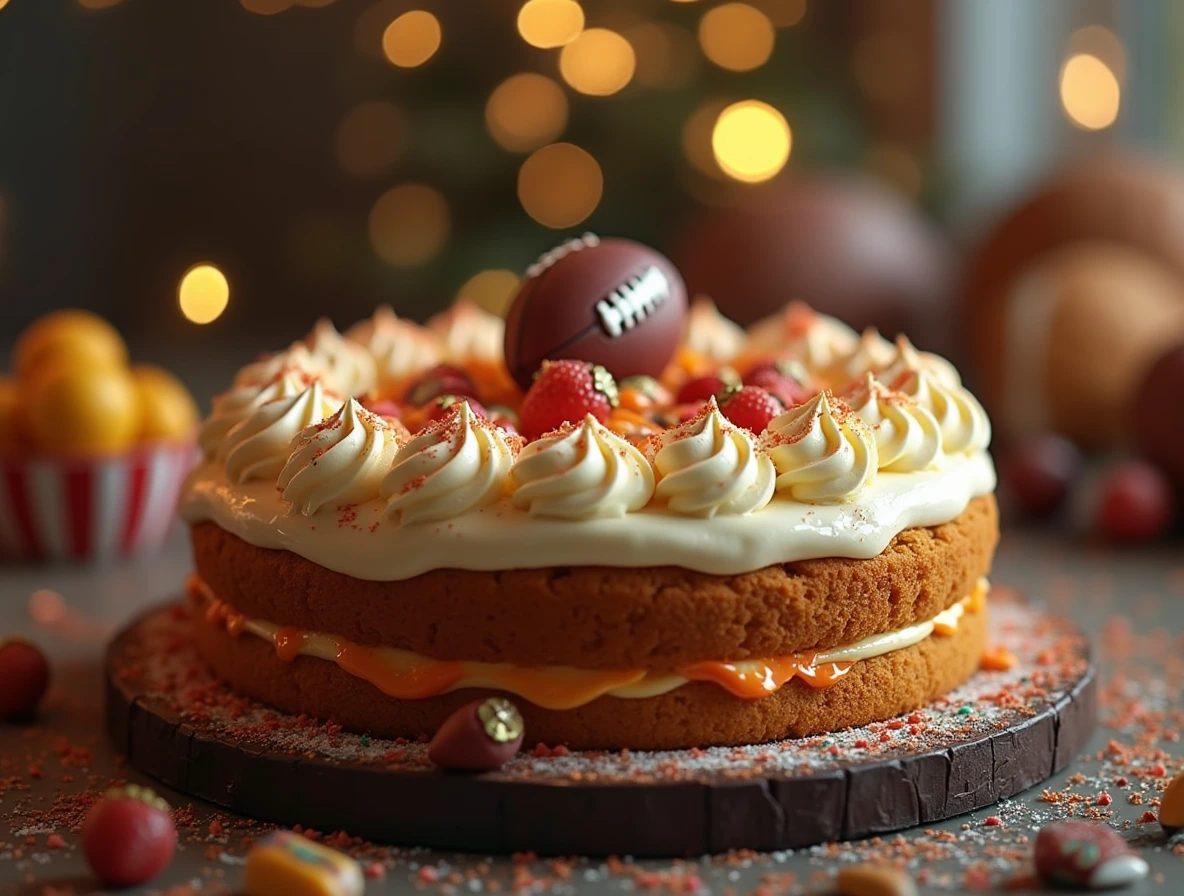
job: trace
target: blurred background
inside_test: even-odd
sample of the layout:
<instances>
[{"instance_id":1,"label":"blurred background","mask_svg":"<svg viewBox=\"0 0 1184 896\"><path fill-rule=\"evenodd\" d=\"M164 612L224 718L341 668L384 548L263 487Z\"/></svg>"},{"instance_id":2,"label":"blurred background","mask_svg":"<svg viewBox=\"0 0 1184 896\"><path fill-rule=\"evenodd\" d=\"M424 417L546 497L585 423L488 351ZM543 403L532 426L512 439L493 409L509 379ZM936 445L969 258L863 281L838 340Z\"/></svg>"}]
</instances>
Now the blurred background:
<instances>
[{"instance_id":1,"label":"blurred background","mask_svg":"<svg viewBox=\"0 0 1184 896\"><path fill-rule=\"evenodd\" d=\"M1164 0L743 0L168 0L0 0L0 344L45 310L74 304L103 312L124 332L136 357L188 367L209 358L232 364L300 337L322 312L344 327L383 302L420 321L462 295L499 312L531 258L584 229L648 241L675 259L692 289L744 324L800 297L859 326L874 324L959 358L1005 430L1054 427L1086 443L1114 441L1121 407L1163 347L1184 338L1183 259L1175 222L1184 220L1184 185L1170 160L1184 144L1178 45L1184 34L1184 6ZM1108 415L1075 400L1083 376ZM1036 399L1028 385L1048 376Z\"/></svg>"}]
</instances>

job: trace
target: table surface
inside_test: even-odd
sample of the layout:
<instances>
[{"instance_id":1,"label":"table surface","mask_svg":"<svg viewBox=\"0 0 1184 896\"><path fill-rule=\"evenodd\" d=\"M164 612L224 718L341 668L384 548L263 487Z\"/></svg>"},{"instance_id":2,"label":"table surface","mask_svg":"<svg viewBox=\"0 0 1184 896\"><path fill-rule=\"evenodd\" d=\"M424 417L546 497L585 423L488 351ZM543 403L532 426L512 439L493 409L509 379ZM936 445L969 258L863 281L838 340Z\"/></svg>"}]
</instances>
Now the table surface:
<instances>
[{"instance_id":1,"label":"table surface","mask_svg":"<svg viewBox=\"0 0 1184 896\"><path fill-rule=\"evenodd\" d=\"M469 857L354 842L350 847L369 870L367 892L625 892L633 890L765 894L826 892L831 876L842 863L869 858L900 862L925 882L921 892L1023 889L1033 835L1041 823L1070 813L1105 817L1151 862L1152 878L1127 892L1179 893L1184 879L1184 846L1172 847L1144 813L1154 813L1157 792L1184 763L1177 733L1184 722L1184 553L1179 542L1147 550L1114 551L1050 533L1012 531L1004 536L993 577L1071 615L1092 635L1102 671L1102 721L1089 751L1048 783L989 809L878 841L769 854L742 854L685 861L536 860L532 857ZM102 732L101 660L106 639L141 609L176 593L191 565L183 532L177 531L160 554L129 564L97 569L74 567L9 567L0 572L0 633L20 633L37 640L49 653L56 669L51 691L38 722L32 726L0 725L0 893L58 894L95 892L80 851L77 827L88 798L118 780L151 781L122 767ZM179 812L180 849L167 871L142 892L234 892L240 882L246 846L268 826L239 819L177 793L162 791ZM66 614L54 613L54 598L31 598L41 588L63 595Z\"/></svg>"}]
</instances>

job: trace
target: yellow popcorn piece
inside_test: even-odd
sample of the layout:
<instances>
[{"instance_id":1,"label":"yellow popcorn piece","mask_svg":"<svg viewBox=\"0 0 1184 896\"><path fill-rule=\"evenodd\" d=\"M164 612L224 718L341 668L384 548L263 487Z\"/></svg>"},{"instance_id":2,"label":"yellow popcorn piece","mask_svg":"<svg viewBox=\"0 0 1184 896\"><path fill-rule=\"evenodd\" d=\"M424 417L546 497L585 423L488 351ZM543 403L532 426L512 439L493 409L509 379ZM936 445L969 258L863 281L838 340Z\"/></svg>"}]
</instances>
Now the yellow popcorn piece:
<instances>
[{"instance_id":1,"label":"yellow popcorn piece","mask_svg":"<svg viewBox=\"0 0 1184 896\"><path fill-rule=\"evenodd\" d=\"M289 831L277 831L260 841L247 855L245 874L245 889L247 896L361 896L364 889L363 875L357 862L344 854Z\"/></svg>"}]
</instances>

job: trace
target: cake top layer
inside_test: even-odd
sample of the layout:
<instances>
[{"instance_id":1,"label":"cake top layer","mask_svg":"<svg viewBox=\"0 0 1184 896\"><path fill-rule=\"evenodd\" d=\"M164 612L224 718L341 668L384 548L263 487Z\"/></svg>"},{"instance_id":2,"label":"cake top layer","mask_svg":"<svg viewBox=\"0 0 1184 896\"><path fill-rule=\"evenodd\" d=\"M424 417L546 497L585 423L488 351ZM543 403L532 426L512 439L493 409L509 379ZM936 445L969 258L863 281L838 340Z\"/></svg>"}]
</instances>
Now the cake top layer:
<instances>
[{"instance_id":1,"label":"cake top layer","mask_svg":"<svg viewBox=\"0 0 1184 896\"><path fill-rule=\"evenodd\" d=\"M682 319L683 337L659 376L634 375L618 380L594 358L544 361L525 394L509 375L499 345L514 340L501 320L464 301L420 327L384 306L343 334L322 318L305 339L242 368L228 391L217 397L200 433L204 459L188 482L182 510L188 520L211 519L254 543L321 555L314 542L341 544L342 520L365 519L338 566L366 578L399 578L442 565L487 569L579 563L622 566L671 564L712 571L742 571L806 556L862 556L906 526L945 523L995 484L987 450L991 424L948 360L915 348L903 335L891 343L872 329L861 334L797 301L744 331L700 298ZM636 290L655 289L651 311L678 305L676 275L656 253L617 247L612 274ZM535 266L520 301L545 288L547 280L612 242L585 239L581 247ZM596 356L605 333L596 331L594 294L568 300L589 307L593 323L579 330L584 351ZM511 311L511 325L545 342L544 324ZM726 535L734 542L691 556L703 536ZM766 535L766 549L739 551L747 533ZM634 303L632 327L646 326L643 304ZM533 295L532 314L553 314ZM516 538L533 544L526 552L507 547ZM664 286L644 280L649 269L660 272ZM369 561L408 550L418 557ZM500 560L478 554L497 543ZM814 530L814 536L788 534L787 527ZM448 551L432 550L433 539L447 541Z\"/></svg>"}]
</instances>

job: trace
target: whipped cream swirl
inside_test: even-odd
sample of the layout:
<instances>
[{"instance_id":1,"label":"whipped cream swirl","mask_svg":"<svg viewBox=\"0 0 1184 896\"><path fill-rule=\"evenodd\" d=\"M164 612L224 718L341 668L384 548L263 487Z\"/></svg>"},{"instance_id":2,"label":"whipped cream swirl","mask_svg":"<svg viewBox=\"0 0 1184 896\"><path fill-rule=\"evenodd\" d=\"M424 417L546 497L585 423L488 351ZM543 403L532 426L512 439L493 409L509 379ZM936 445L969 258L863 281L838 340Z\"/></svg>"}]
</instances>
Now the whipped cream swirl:
<instances>
[{"instance_id":1,"label":"whipped cream swirl","mask_svg":"<svg viewBox=\"0 0 1184 896\"><path fill-rule=\"evenodd\" d=\"M389 469L398 446L396 430L378 416L365 410L352 396L334 415L305 429L293 440L291 453L279 476L277 485L284 499L305 516L311 516L327 504L335 507L364 502L378 497L380 482Z\"/></svg>"},{"instance_id":2,"label":"whipped cream swirl","mask_svg":"<svg viewBox=\"0 0 1184 896\"><path fill-rule=\"evenodd\" d=\"M877 448L879 469L895 472L910 472L927 468L935 461L941 450L942 438L938 424L932 413L904 394L893 391L878 380L873 373L868 372L848 386L841 395L856 415L872 428Z\"/></svg>"},{"instance_id":3,"label":"whipped cream swirl","mask_svg":"<svg viewBox=\"0 0 1184 896\"><path fill-rule=\"evenodd\" d=\"M951 388L961 387L961 377L954 365L942 356L932 353L918 350L905 335L901 334L895 339L895 350L888 360L874 370L878 370L877 378L886 383L890 383L906 371L915 370L925 371L935 378L941 385Z\"/></svg>"},{"instance_id":4,"label":"whipped cream swirl","mask_svg":"<svg viewBox=\"0 0 1184 896\"><path fill-rule=\"evenodd\" d=\"M305 344L297 341L283 351L266 354L240 369L234 380L235 385L248 385L269 383L284 371L293 370L304 374L310 377L322 378L328 375L324 362L314 357Z\"/></svg>"},{"instance_id":5,"label":"whipped cream swirl","mask_svg":"<svg viewBox=\"0 0 1184 896\"><path fill-rule=\"evenodd\" d=\"M504 320L461 298L447 310L429 319L426 326L438 339L447 360L461 362L473 360L491 362L501 362L504 356Z\"/></svg>"},{"instance_id":6,"label":"whipped cream swirl","mask_svg":"<svg viewBox=\"0 0 1184 896\"><path fill-rule=\"evenodd\" d=\"M365 348L343 337L328 318L320 318L304 341L314 360L324 368L327 381L340 393L348 395L363 395L373 389L377 382L377 373L374 360Z\"/></svg>"},{"instance_id":7,"label":"whipped cream swirl","mask_svg":"<svg viewBox=\"0 0 1184 896\"><path fill-rule=\"evenodd\" d=\"M986 449L991 439L991 425L985 410L974 396L959 384L951 384L943 380L938 371L928 367L904 369L889 384L891 389L909 396L919 405L932 413L938 424L942 439L942 451L948 454L973 453Z\"/></svg>"},{"instance_id":8,"label":"whipped cream swirl","mask_svg":"<svg viewBox=\"0 0 1184 896\"><path fill-rule=\"evenodd\" d=\"M385 391L441 362L441 353L435 337L426 329L411 321L399 318L388 304L377 307L371 318L359 322L349 329L344 337L366 348L375 362L380 390Z\"/></svg>"},{"instance_id":9,"label":"whipped cream swirl","mask_svg":"<svg viewBox=\"0 0 1184 896\"><path fill-rule=\"evenodd\" d=\"M653 495L655 487L653 471L643 454L629 442L614 434L589 413L580 424L566 427L532 442L525 447L511 470L514 504L532 515L572 520L619 517L644 507Z\"/></svg>"},{"instance_id":10,"label":"whipped cream swirl","mask_svg":"<svg viewBox=\"0 0 1184 896\"><path fill-rule=\"evenodd\" d=\"M748 351L777 353L802 362L811 373L822 372L831 367L837 359L847 356L856 348L858 341L857 333L837 318L817 312L804 302L794 300L782 311L756 322L748 329Z\"/></svg>"},{"instance_id":11,"label":"whipped cream swirl","mask_svg":"<svg viewBox=\"0 0 1184 896\"><path fill-rule=\"evenodd\" d=\"M868 327L862 332L857 343L851 352L836 360L826 372L826 380L836 388L845 387L854 379L870 371L879 371L893 362L896 353L893 344L883 337L875 327Z\"/></svg>"},{"instance_id":12,"label":"whipped cream swirl","mask_svg":"<svg viewBox=\"0 0 1184 896\"><path fill-rule=\"evenodd\" d=\"M307 388L311 381L311 376L296 369L286 369L276 374L270 382L251 382L239 384L214 399L210 415L202 422L198 439L204 456L208 459L215 457L222 445L228 432L236 425L246 419L260 406L276 399L293 397Z\"/></svg>"},{"instance_id":13,"label":"whipped cream swirl","mask_svg":"<svg viewBox=\"0 0 1184 896\"><path fill-rule=\"evenodd\" d=\"M771 458L778 473L776 490L786 492L794 499L806 502L836 502L851 498L873 479L878 465L876 443L871 429L842 402L826 391L771 420L762 438L763 446Z\"/></svg>"},{"instance_id":14,"label":"whipped cream swirl","mask_svg":"<svg viewBox=\"0 0 1184 896\"><path fill-rule=\"evenodd\" d=\"M296 395L276 399L260 406L247 418L227 432L222 452L228 479L235 484L242 484L255 479L277 479L290 454L290 443L302 430L335 414L342 403L327 393L319 380Z\"/></svg>"},{"instance_id":15,"label":"whipped cream swirl","mask_svg":"<svg viewBox=\"0 0 1184 896\"><path fill-rule=\"evenodd\" d=\"M471 410L467 401L460 401L447 417L429 427L399 449L388 473L381 482L380 495L387 499L386 514L404 525L448 519L486 507L503 495L520 442L500 428L480 418Z\"/></svg>"},{"instance_id":16,"label":"whipped cream swirl","mask_svg":"<svg viewBox=\"0 0 1184 896\"><path fill-rule=\"evenodd\" d=\"M712 300L704 296L698 296L693 300L689 313L686 346L695 353L724 364L736 357L743 350L747 337L743 328L720 313Z\"/></svg>"},{"instance_id":17,"label":"whipped cream swirl","mask_svg":"<svg viewBox=\"0 0 1184 896\"><path fill-rule=\"evenodd\" d=\"M665 501L670 510L688 515L710 517L718 514L749 514L765 506L774 494L776 473L770 458L759 450L748 432L730 423L720 412L713 396L703 411L690 421L651 438L645 445L646 453L658 475L655 497Z\"/></svg>"}]
</instances>

